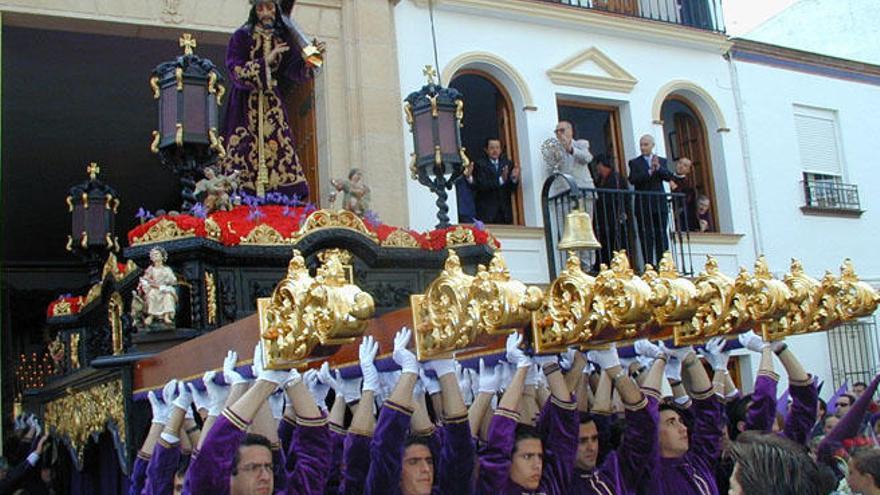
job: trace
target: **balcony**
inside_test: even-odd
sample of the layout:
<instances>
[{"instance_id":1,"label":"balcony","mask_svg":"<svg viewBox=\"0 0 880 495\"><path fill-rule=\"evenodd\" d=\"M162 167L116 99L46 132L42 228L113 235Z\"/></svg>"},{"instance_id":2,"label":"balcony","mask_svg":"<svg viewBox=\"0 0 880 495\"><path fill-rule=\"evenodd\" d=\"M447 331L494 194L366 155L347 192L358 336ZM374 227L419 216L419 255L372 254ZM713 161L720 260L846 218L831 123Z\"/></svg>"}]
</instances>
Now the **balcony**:
<instances>
[{"instance_id":1,"label":"balcony","mask_svg":"<svg viewBox=\"0 0 880 495\"><path fill-rule=\"evenodd\" d=\"M690 27L703 30L721 33L725 32L721 0L538 0L545 2L566 5L596 11L605 12L672 24Z\"/></svg>"},{"instance_id":2,"label":"balcony","mask_svg":"<svg viewBox=\"0 0 880 495\"><path fill-rule=\"evenodd\" d=\"M836 176L804 173L805 180L802 182L806 204L800 208L806 214L812 214L859 217L863 212L860 205L858 187L854 184L845 184Z\"/></svg>"}]
</instances>

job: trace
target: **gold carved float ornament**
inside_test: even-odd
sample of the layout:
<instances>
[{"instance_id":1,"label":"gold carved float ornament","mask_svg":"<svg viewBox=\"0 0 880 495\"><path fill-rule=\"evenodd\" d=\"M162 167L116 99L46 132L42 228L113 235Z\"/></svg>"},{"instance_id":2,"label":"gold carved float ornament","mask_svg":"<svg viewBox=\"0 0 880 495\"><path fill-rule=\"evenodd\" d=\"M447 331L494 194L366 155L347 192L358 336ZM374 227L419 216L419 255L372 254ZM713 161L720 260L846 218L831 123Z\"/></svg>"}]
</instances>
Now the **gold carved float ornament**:
<instances>
[{"instance_id":1,"label":"gold carved float ornament","mask_svg":"<svg viewBox=\"0 0 880 495\"><path fill-rule=\"evenodd\" d=\"M539 309L533 313L532 323L533 347L538 354L562 352L569 347L589 341L594 335L601 317L593 311L595 278L582 271L580 258L575 251L569 251L564 270L551 284Z\"/></svg>"},{"instance_id":2,"label":"gold carved float ornament","mask_svg":"<svg viewBox=\"0 0 880 495\"><path fill-rule=\"evenodd\" d=\"M428 286L424 294L411 295L411 308L415 330L417 357L421 360L435 359L452 355L456 352L475 346L480 335L502 335L526 326L532 319L532 312L540 306L543 296L540 288L527 286L521 282L512 278L501 253L496 252L488 266L479 265L475 277L464 273L460 260L454 250L450 249L443 272Z\"/></svg>"},{"instance_id":3,"label":"gold carved float ornament","mask_svg":"<svg viewBox=\"0 0 880 495\"><path fill-rule=\"evenodd\" d=\"M642 277L651 289L649 303L652 308L652 318L642 327L641 335L650 339L665 339L673 338L678 346L687 342L695 335L693 319L698 309L698 293L697 288L693 281L681 276L678 271L671 253L665 252L656 271L651 265L647 265L645 273Z\"/></svg>"},{"instance_id":4,"label":"gold carved float ornament","mask_svg":"<svg viewBox=\"0 0 880 495\"><path fill-rule=\"evenodd\" d=\"M331 253L324 258L324 264L317 269L316 276L312 277L300 252L294 249L286 275L275 288L271 297L257 300L262 347L267 368L276 369L287 369L301 364L313 357L329 355L338 346L353 342L366 331L367 321L374 315L374 302L371 296L354 285L347 282L345 268L339 253Z\"/></svg>"},{"instance_id":5,"label":"gold carved float ornament","mask_svg":"<svg viewBox=\"0 0 880 495\"><path fill-rule=\"evenodd\" d=\"M75 454L80 468L83 464L84 449L90 440L96 441L99 434L112 425L114 434L118 435L120 452L125 452L126 430L124 397L125 396L121 380L117 379L77 391L69 390L67 394L46 404L44 410L44 417L47 427L52 427L58 436L68 441Z\"/></svg>"}]
</instances>

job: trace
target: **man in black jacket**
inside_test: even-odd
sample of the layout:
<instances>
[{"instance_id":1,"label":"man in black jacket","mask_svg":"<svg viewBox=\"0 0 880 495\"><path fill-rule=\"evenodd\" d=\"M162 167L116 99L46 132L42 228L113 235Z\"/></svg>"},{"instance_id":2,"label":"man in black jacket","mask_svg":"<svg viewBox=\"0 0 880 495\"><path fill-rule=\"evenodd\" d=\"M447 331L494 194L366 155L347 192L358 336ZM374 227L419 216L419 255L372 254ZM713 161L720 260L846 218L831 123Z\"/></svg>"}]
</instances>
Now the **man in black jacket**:
<instances>
[{"instance_id":1,"label":"man in black jacket","mask_svg":"<svg viewBox=\"0 0 880 495\"><path fill-rule=\"evenodd\" d=\"M667 160L653 153L655 143L653 136L645 135L640 138L639 144L641 155L629 161L629 182L634 186L635 190L646 194L637 195L634 206L643 258L645 263L655 266L669 246L667 233L668 217L668 208L663 181L671 181L676 177L667 167Z\"/></svg>"},{"instance_id":2,"label":"man in black jacket","mask_svg":"<svg viewBox=\"0 0 880 495\"><path fill-rule=\"evenodd\" d=\"M520 175L520 168L505 157L501 156L502 146L501 142L497 137L487 138L484 151L487 156L477 161L472 174L472 182L475 195L476 218L487 224L511 224L513 220L511 196L518 186Z\"/></svg>"}]
</instances>

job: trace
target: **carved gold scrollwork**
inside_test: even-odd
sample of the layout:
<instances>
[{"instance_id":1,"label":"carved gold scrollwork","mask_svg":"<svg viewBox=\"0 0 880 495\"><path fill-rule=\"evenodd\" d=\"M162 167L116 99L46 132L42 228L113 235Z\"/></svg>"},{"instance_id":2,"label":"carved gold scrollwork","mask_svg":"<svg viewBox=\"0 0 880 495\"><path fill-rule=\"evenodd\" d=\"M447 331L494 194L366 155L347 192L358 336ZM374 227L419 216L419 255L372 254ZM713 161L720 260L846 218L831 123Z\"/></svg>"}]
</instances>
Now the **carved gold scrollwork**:
<instances>
[{"instance_id":1,"label":"carved gold scrollwork","mask_svg":"<svg viewBox=\"0 0 880 495\"><path fill-rule=\"evenodd\" d=\"M330 228L343 228L355 231L369 238L374 242L378 243L378 238L376 234L368 229L361 218L352 212L345 210L329 210L323 209L314 212L305 220L300 228L292 237L292 242L296 243L305 237L317 231Z\"/></svg>"},{"instance_id":2,"label":"carved gold scrollwork","mask_svg":"<svg viewBox=\"0 0 880 495\"><path fill-rule=\"evenodd\" d=\"M307 359L316 347L340 345L351 343L365 331L368 319L374 314L374 304L372 296L346 281L345 270L338 254L329 254L314 278L309 275L304 258L296 249L289 264L287 276L277 285L271 297L258 299L258 309L263 352L268 367L274 369L286 369Z\"/></svg>"},{"instance_id":3,"label":"carved gold scrollwork","mask_svg":"<svg viewBox=\"0 0 880 495\"><path fill-rule=\"evenodd\" d=\"M89 198L87 193L83 192L81 196L81 202L84 209L88 209L89 207Z\"/></svg>"},{"instance_id":4,"label":"carved gold scrollwork","mask_svg":"<svg viewBox=\"0 0 880 495\"><path fill-rule=\"evenodd\" d=\"M698 308L697 289L693 282L679 275L671 253L666 252L660 262L656 272L649 264L642 278L651 287L651 295L649 302L652 308L652 319L646 324L644 333L653 337L664 339L674 336L676 345L685 345L698 336L694 328L692 320Z\"/></svg>"},{"instance_id":5,"label":"carved gold scrollwork","mask_svg":"<svg viewBox=\"0 0 880 495\"><path fill-rule=\"evenodd\" d=\"M183 89L183 70L181 67L177 67L176 69L175 67L175 73L176 87L177 91L182 91Z\"/></svg>"},{"instance_id":6,"label":"carved gold scrollwork","mask_svg":"<svg viewBox=\"0 0 880 495\"><path fill-rule=\"evenodd\" d=\"M222 231L220 227L213 218L209 218L205 220L205 228L207 237L212 240L216 241L220 241L222 237Z\"/></svg>"},{"instance_id":7,"label":"carved gold scrollwork","mask_svg":"<svg viewBox=\"0 0 880 495\"><path fill-rule=\"evenodd\" d=\"M432 117L437 118L439 115L438 105L437 101L438 97L437 95L426 95L426 98L430 101Z\"/></svg>"},{"instance_id":8,"label":"carved gold scrollwork","mask_svg":"<svg viewBox=\"0 0 880 495\"><path fill-rule=\"evenodd\" d=\"M813 326L814 316L819 308L821 285L819 281L805 274L802 264L798 260L792 259L789 273L783 279L791 294L788 313L786 319L789 335L795 335L807 333L814 331Z\"/></svg>"},{"instance_id":9,"label":"carved gold scrollwork","mask_svg":"<svg viewBox=\"0 0 880 495\"><path fill-rule=\"evenodd\" d=\"M704 271L699 274L695 282L699 306L692 321L694 330L693 338L705 340L716 335L727 333L725 327L733 305L734 287L734 280L728 276L720 272L716 258L707 255Z\"/></svg>"},{"instance_id":10,"label":"carved gold scrollwork","mask_svg":"<svg viewBox=\"0 0 880 495\"><path fill-rule=\"evenodd\" d=\"M459 128L464 127L463 123L464 113L464 101L458 98L455 102L456 108L455 117L459 124Z\"/></svg>"},{"instance_id":11,"label":"carved gold scrollwork","mask_svg":"<svg viewBox=\"0 0 880 495\"><path fill-rule=\"evenodd\" d=\"M505 334L516 328L523 327L531 322L531 312L536 310L542 305L543 293L538 287L528 287L520 281L512 279L502 254L498 251L493 257L488 267L480 266L471 284L467 298L471 302L476 303L479 316L479 331L491 335Z\"/></svg>"},{"instance_id":12,"label":"carved gold scrollwork","mask_svg":"<svg viewBox=\"0 0 880 495\"><path fill-rule=\"evenodd\" d=\"M545 295L542 306L532 315L533 346L538 354L545 354L562 352L570 346L588 342L594 336L595 324L593 302L595 279L582 271L580 259L574 251L569 251L565 268L559 277L553 281Z\"/></svg>"},{"instance_id":13,"label":"carved gold scrollwork","mask_svg":"<svg viewBox=\"0 0 880 495\"><path fill-rule=\"evenodd\" d=\"M455 350L465 348L473 343L478 335L478 306L468 301L469 290L474 277L466 274L462 269L460 260L454 250L450 248L443 272L427 287L425 294L411 295L411 307L413 319L417 357L421 360L451 356Z\"/></svg>"},{"instance_id":14,"label":"carved gold scrollwork","mask_svg":"<svg viewBox=\"0 0 880 495\"><path fill-rule=\"evenodd\" d=\"M412 131L412 127L414 123L414 118L412 112L412 107L409 102L405 102L404 106L404 110L407 124L410 126L410 131Z\"/></svg>"},{"instance_id":15,"label":"carved gold scrollwork","mask_svg":"<svg viewBox=\"0 0 880 495\"><path fill-rule=\"evenodd\" d=\"M52 316L56 317L69 315L72 314L72 305L67 301L63 299L57 302L56 302L53 308Z\"/></svg>"},{"instance_id":16,"label":"carved gold scrollwork","mask_svg":"<svg viewBox=\"0 0 880 495\"><path fill-rule=\"evenodd\" d=\"M240 243L243 245L259 245L266 246L284 244L289 244L291 243L289 239L285 239L283 235L279 233L276 229L266 224L260 224L252 229L246 236L240 236Z\"/></svg>"},{"instance_id":17,"label":"carved gold scrollwork","mask_svg":"<svg viewBox=\"0 0 880 495\"><path fill-rule=\"evenodd\" d=\"M160 133L155 129L152 133L152 140L150 146L150 151L155 154L159 152L159 143L161 138Z\"/></svg>"},{"instance_id":18,"label":"carved gold scrollwork","mask_svg":"<svg viewBox=\"0 0 880 495\"><path fill-rule=\"evenodd\" d=\"M80 245L83 249L87 249L88 245L88 235L86 231L82 231L81 233L80 240Z\"/></svg>"},{"instance_id":19,"label":"carved gold scrollwork","mask_svg":"<svg viewBox=\"0 0 880 495\"><path fill-rule=\"evenodd\" d=\"M783 338L789 333L789 325L787 316L791 308L792 294L783 281L775 279L771 274L764 256L759 256L755 263L755 271L753 280L754 290L748 297L746 302L750 316L754 323L756 332L760 332L765 341L778 340Z\"/></svg>"},{"instance_id":20,"label":"carved gold scrollwork","mask_svg":"<svg viewBox=\"0 0 880 495\"><path fill-rule=\"evenodd\" d=\"M183 146L183 142L184 130L182 123L176 123L175 140L175 144L179 147Z\"/></svg>"},{"instance_id":21,"label":"carved gold scrollwork","mask_svg":"<svg viewBox=\"0 0 880 495\"><path fill-rule=\"evenodd\" d=\"M401 229L397 229L387 236L385 240L380 244L384 247L407 248L419 248L420 245L417 239L410 233Z\"/></svg>"},{"instance_id":22,"label":"carved gold scrollwork","mask_svg":"<svg viewBox=\"0 0 880 495\"><path fill-rule=\"evenodd\" d=\"M842 319L846 321L862 317L869 316L875 312L880 302L880 295L868 284L859 280L851 260L846 258L841 267L840 286L841 290L838 297Z\"/></svg>"},{"instance_id":23,"label":"carved gold scrollwork","mask_svg":"<svg viewBox=\"0 0 880 495\"><path fill-rule=\"evenodd\" d=\"M216 101L218 106L222 106L222 99L225 94L226 90L225 86L221 84L218 84L217 86Z\"/></svg>"},{"instance_id":24,"label":"carved gold scrollwork","mask_svg":"<svg viewBox=\"0 0 880 495\"><path fill-rule=\"evenodd\" d=\"M149 80L149 83L152 90L154 99L159 99L160 97L160 89L158 83L158 76L153 75Z\"/></svg>"},{"instance_id":25,"label":"carved gold scrollwork","mask_svg":"<svg viewBox=\"0 0 880 495\"><path fill-rule=\"evenodd\" d=\"M134 238L131 244L133 246L184 238L194 237L195 233L194 229L183 230L177 224L167 218L163 218L151 227L142 236Z\"/></svg>"},{"instance_id":26,"label":"carved gold scrollwork","mask_svg":"<svg viewBox=\"0 0 880 495\"><path fill-rule=\"evenodd\" d=\"M212 127L209 131L210 148L217 152L218 156L222 158L226 156L226 152L224 147L222 143L222 136L218 137L217 133L217 129Z\"/></svg>"},{"instance_id":27,"label":"carved gold scrollwork","mask_svg":"<svg viewBox=\"0 0 880 495\"><path fill-rule=\"evenodd\" d=\"M114 355L121 354L124 350L124 341L122 320L121 317L123 313L123 302L119 292L114 292L110 297L108 301L108 322L111 334L112 350Z\"/></svg>"},{"instance_id":28,"label":"carved gold scrollwork","mask_svg":"<svg viewBox=\"0 0 880 495\"><path fill-rule=\"evenodd\" d=\"M446 240L447 246L454 247L466 246L475 244L475 238L472 229L459 226L454 229L446 233Z\"/></svg>"},{"instance_id":29,"label":"carved gold scrollwork","mask_svg":"<svg viewBox=\"0 0 880 495\"><path fill-rule=\"evenodd\" d=\"M650 286L643 280L635 275L631 267L625 250L614 252L610 268L602 267L595 281L594 309L603 319L597 326L596 336L592 342L603 344L614 341L627 341L639 338L639 329L653 317L651 301L652 291Z\"/></svg>"},{"instance_id":30,"label":"carved gold scrollwork","mask_svg":"<svg viewBox=\"0 0 880 495\"><path fill-rule=\"evenodd\" d=\"M205 285L207 316L207 325L213 325L217 323L217 290L215 280L213 273L206 271L205 274Z\"/></svg>"},{"instance_id":31,"label":"carved gold scrollwork","mask_svg":"<svg viewBox=\"0 0 880 495\"><path fill-rule=\"evenodd\" d=\"M73 238L69 233L67 237L67 242L65 247L66 251L71 252L73 251Z\"/></svg>"},{"instance_id":32,"label":"carved gold scrollwork","mask_svg":"<svg viewBox=\"0 0 880 495\"><path fill-rule=\"evenodd\" d=\"M44 418L47 426L53 427L57 435L68 438L81 466L85 448L91 436L103 432L108 422L112 422L124 447L126 436L125 395L121 380L117 379L74 392L69 392L61 398L45 403Z\"/></svg>"},{"instance_id":33,"label":"carved gold scrollwork","mask_svg":"<svg viewBox=\"0 0 880 495\"><path fill-rule=\"evenodd\" d=\"M68 207L69 212L73 212L74 208L73 201L73 197L71 196L67 196L65 200Z\"/></svg>"}]
</instances>

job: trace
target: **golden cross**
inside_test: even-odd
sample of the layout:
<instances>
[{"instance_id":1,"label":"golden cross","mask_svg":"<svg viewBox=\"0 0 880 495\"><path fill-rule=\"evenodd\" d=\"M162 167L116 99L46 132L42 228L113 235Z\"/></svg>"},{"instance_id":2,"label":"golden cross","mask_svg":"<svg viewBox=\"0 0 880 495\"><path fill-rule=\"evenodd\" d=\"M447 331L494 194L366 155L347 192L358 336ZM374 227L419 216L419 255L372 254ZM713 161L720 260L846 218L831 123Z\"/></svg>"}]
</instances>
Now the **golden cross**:
<instances>
[{"instance_id":1,"label":"golden cross","mask_svg":"<svg viewBox=\"0 0 880 495\"><path fill-rule=\"evenodd\" d=\"M100 167L95 162L91 162L87 168L87 172L89 175L91 180L95 180L97 175L100 173Z\"/></svg>"},{"instance_id":2,"label":"golden cross","mask_svg":"<svg viewBox=\"0 0 880 495\"><path fill-rule=\"evenodd\" d=\"M189 33L184 33L179 40L179 46L184 48L184 55L193 55L193 49L197 47L197 43L194 37Z\"/></svg>"},{"instance_id":3,"label":"golden cross","mask_svg":"<svg viewBox=\"0 0 880 495\"><path fill-rule=\"evenodd\" d=\"M433 80L434 78L437 74L436 70L430 65L426 65L423 71L423 75L427 77L428 81L429 84L433 84Z\"/></svg>"}]
</instances>

